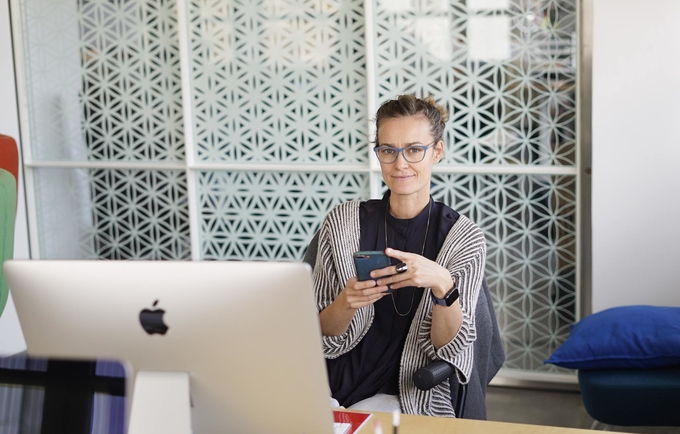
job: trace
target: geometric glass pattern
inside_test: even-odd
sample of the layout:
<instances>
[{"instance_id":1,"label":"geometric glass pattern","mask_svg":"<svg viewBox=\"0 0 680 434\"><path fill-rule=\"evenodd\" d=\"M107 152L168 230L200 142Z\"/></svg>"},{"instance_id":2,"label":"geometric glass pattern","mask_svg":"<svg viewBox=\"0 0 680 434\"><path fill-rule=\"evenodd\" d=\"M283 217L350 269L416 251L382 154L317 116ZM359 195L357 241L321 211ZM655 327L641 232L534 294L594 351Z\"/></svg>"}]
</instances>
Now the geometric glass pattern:
<instances>
[{"instance_id":1,"label":"geometric glass pattern","mask_svg":"<svg viewBox=\"0 0 680 434\"><path fill-rule=\"evenodd\" d=\"M574 176L516 175L447 175L434 176L432 193L435 198L448 204L480 225L485 234L487 245L486 276L490 286L506 353L505 368L539 370L556 370L550 365L543 365L543 361L569 336L569 327L576 319L576 184Z\"/></svg>"},{"instance_id":2,"label":"geometric glass pattern","mask_svg":"<svg viewBox=\"0 0 680 434\"><path fill-rule=\"evenodd\" d=\"M139 160L168 161L184 159L184 138L182 117L181 81L176 14L176 2L172 0L137 1L81 0L78 4L82 86L81 97L82 127L89 160Z\"/></svg>"},{"instance_id":3,"label":"geometric glass pattern","mask_svg":"<svg viewBox=\"0 0 680 434\"><path fill-rule=\"evenodd\" d=\"M376 64L377 95L379 103L401 93L430 94L449 108L450 119L445 132L446 152L440 166L471 165L497 166L522 165L564 167L576 166L576 0L458 0L394 2L383 0L376 7ZM528 370L558 371L553 367L542 363L568 335L568 326L576 320L576 179L570 175L441 175L435 175L433 194L479 224L485 233L488 246L486 274L494 300L506 353L505 368Z\"/></svg>"},{"instance_id":4,"label":"geometric glass pattern","mask_svg":"<svg viewBox=\"0 0 680 434\"><path fill-rule=\"evenodd\" d=\"M329 174L324 173L216 172L202 172L198 178L199 203L201 218L201 231L202 259L297 260L301 259L312 237L318 229L322 220L329 210L340 203L357 198L369 198L368 175L351 173Z\"/></svg>"},{"instance_id":5,"label":"geometric glass pattern","mask_svg":"<svg viewBox=\"0 0 680 434\"><path fill-rule=\"evenodd\" d=\"M191 70L191 85L197 161L300 163L304 162L353 163L368 161L368 153L364 33L363 0L295 0L270 2L193 0L188 5Z\"/></svg>"},{"instance_id":6,"label":"geometric glass pattern","mask_svg":"<svg viewBox=\"0 0 680 434\"><path fill-rule=\"evenodd\" d=\"M433 195L482 226L488 243L486 275L491 288L506 351L506 369L557 371L541 362L568 336L568 326L576 320L577 229L576 120L576 0L377 0L373 16L366 18L362 0L186 1L186 23L177 21L177 3L170 0L25 0L20 2L26 104L32 161L82 162L79 167L31 168L40 258L178 259L241 260L299 260L327 211L342 201L370 198L370 186L380 175L369 163L368 101L376 98L378 104L401 93L431 94L451 112L445 133L446 151L433 176ZM190 104L193 151L197 166L181 170L186 164L183 104ZM195 204L199 244L198 251L191 252L189 203ZM493 167L494 175L452 173L459 165ZM375 60L367 58L365 28L368 20L373 32ZM188 69L181 71L179 47L187 46ZM508 166L516 173L518 165L533 166L531 174L506 174ZM189 87L190 101L182 101L182 77ZM185 25L188 41L179 41L179 28ZM353 167L323 171L324 164ZM368 77L367 62L375 62L373 75ZM180 163L166 170L159 163ZM545 169L552 175L534 174Z\"/></svg>"},{"instance_id":7,"label":"geometric glass pattern","mask_svg":"<svg viewBox=\"0 0 680 434\"><path fill-rule=\"evenodd\" d=\"M82 85L81 95L83 131L88 160L126 160L163 161L184 160L184 141L176 2L171 0L110 2L105 0L78 3ZM189 259L191 255L185 172L181 171L127 170L92 169L89 173L92 248L96 257L110 259Z\"/></svg>"},{"instance_id":8,"label":"geometric glass pattern","mask_svg":"<svg viewBox=\"0 0 680 434\"><path fill-rule=\"evenodd\" d=\"M25 58L31 116L31 140L35 160L152 161L184 161L184 141L176 2L168 0L143 2L130 0L115 2L100 0L70 2L35 0L21 4L27 30ZM36 174L36 199L39 216L41 257L49 258L164 259L187 259L191 257L185 172L166 171L93 169L61 170L37 169Z\"/></svg>"},{"instance_id":9,"label":"geometric glass pattern","mask_svg":"<svg viewBox=\"0 0 680 434\"><path fill-rule=\"evenodd\" d=\"M41 253L41 258L82 259L190 259L190 238L185 171L86 169L50 169L36 170L36 189L39 200ZM73 240L78 240L77 249Z\"/></svg>"},{"instance_id":10,"label":"geometric glass pattern","mask_svg":"<svg viewBox=\"0 0 680 434\"><path fill-rule=\"evenodd\" d=\"M190 259L190 238L187 197L186 192L186 175L184 171L94 169L89 171L89 180L92 215L93 239L95 255L100 258L113 259Z\"/></svg>"},{"instance_id":11,"label":"geometric glass pattern","mask_svg":"<svg viewBox=\"0 0 680 434\"><path fill-rule=\"evenodd\" d=\"M31 124L31 140L34 158L38 160L183 160L184 144L179 56L175 0L145 1L126 0L113 2L106 0L30 0L20 3L25 23L25 60L27 79L28 106L31 118L41 120Z\"/></svg>"},{"instance_id":12,"label":"geometric glass pattern","mask_svg":"<svg viewBox=\"0 0 680 434\"><path fill-rule=\"evenodd\" d=\"M510 164L574 166L576 156L576 0L519 0L483 1L479 0L401 1L382 0L378 2L376 13L377 81L379 103L401 93L431 94L447 106L451 114L446 134L447 152L443 163L501 165Z\"/></svg>"}]
</instances>

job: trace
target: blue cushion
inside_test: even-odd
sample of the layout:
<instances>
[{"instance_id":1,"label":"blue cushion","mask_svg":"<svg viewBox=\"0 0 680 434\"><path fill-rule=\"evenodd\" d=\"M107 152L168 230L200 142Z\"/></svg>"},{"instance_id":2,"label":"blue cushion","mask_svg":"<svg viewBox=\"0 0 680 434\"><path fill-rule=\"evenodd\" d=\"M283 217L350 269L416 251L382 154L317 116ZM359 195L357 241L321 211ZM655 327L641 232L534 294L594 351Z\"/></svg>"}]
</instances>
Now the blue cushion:
<instances>
[{"instance_id":1,"label":"blue cushion","mask_svg":"<svg viewBox=\"0 0 680 434\"><path fill-rule=\"evenodd\" d=\"M588 316L570 327L570 336L545 362L572 369L636 369L667 367L680 365L680 307L632 306L622 306L608 309Z\"/></svg>"}]
</instances>

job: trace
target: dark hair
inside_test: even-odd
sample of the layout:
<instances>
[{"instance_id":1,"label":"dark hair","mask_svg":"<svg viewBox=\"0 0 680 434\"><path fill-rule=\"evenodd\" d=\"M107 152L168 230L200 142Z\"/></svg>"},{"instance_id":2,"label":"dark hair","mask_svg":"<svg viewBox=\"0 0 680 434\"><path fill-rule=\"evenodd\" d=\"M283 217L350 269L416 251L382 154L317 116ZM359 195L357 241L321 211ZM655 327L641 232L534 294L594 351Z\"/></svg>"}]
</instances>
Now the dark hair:
<instances>
[{"instance_id":1,"label":"dark hair","mask_svg":"<svg viewBox=\"0 0 680 434\"><path fill-rule=\"evenodd\" d=\"M415 116L421 116L430 122L430 132L435 142L442 141L446 123L448 119L448 113L447 109L437 103L431 95L420 99L413 94L398 95L396 98L386 102L378 109L375 120L376 126L375 146L379 146L378 133L381 124L384 120L402 117Z\"/></svg>"}]
</instances>

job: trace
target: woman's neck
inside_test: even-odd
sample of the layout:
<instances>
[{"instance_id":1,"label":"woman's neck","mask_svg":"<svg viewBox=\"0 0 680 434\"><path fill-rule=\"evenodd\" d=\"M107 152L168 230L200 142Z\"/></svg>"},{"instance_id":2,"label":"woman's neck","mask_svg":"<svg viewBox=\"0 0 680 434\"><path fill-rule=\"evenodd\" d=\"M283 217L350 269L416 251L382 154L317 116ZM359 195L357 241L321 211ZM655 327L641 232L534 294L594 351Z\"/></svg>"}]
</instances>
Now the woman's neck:
<instances>
[{"instance_id":1,"label":"woman's neck","mask_svg":"<svg viewBox=\"0 0 680 434\"><path fill-rule=\"evenodd\" d=\"M416 217L428 204L430 199L429 192L427 194L403 196L391 194L389 200L389 211L392 216L398 219L410 219Z\"/></svg>"}]
</instances>

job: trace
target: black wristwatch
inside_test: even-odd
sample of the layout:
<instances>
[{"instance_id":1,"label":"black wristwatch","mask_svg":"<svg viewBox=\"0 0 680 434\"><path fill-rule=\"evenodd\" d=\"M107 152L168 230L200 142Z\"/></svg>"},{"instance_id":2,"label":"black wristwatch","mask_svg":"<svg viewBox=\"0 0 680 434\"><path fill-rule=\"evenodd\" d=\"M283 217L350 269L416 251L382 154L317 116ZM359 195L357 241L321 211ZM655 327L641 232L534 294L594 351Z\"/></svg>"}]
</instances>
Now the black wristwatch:
<instances>
[{"instance_id":1,"label":"black wristwatch","mask_svg":"<svg viewBox=\"0 0 680 434\"><path fill-rule=\"evenodd\" d=\"M457 287L458 286L454 284L453 288L443 297L445 298L439 298L434 295L434 293L431 293L433 303L437 305L448 307L452 305L459 297L459 292Z\"/></svg>"}]
</instances>

